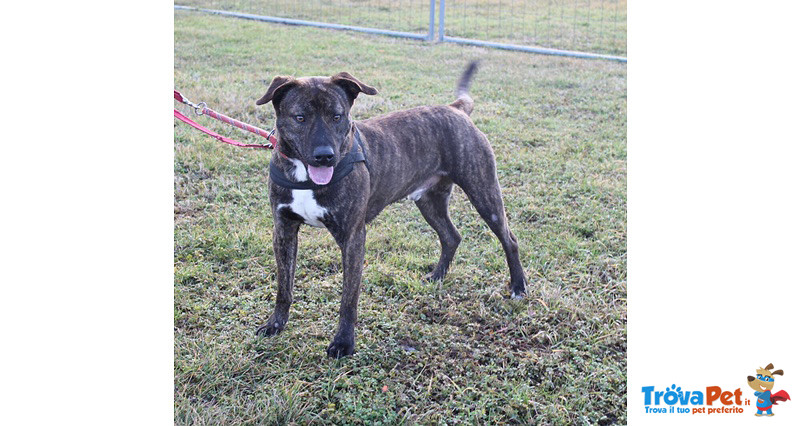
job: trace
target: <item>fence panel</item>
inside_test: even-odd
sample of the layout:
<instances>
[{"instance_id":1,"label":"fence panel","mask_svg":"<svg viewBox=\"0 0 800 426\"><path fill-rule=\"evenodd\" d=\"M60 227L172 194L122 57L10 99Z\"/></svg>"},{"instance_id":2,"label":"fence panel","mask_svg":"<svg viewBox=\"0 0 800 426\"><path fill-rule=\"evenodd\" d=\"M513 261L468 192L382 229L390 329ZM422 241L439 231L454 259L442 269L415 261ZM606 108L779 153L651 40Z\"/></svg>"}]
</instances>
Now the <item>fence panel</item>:
<instances>
[{"instance_id":1,"label":"fence panel","mask_svg":"<svg viewBox=\"0 0 800 426\"><path fill-rule=\"evenodd\" d=\"M439 40L504 48L513 48L536 52L561 54L550 49L558 49L574 53L587 52L592 54L570 56L597 57L627 61L623 56L627 53L627 0L310 0L301 2L286 0L177 0L176 4L197 8L226 11L275 18L262 20L300 24L328 23L334 28L349 29L432 40L434 36L434 12L438 8Z\"/></svg>"},{"instance_id":2,"label":"fence panel","mask_svg":"<svg viewBox=\"0 0 800 426\"><path fill-rule=\"evenodd\" d=\"M313 0L301 1L279 0L178 0L174 4L204 9L219 10L265 16L376 29L414 34L426 39L433 36L430 30L432 0Z\"/></svg>"},{"instance_id":3,"label":"fence panel","mask_svg":"<svg viewBox=\"0 0 800 426\"><path fill-rule=\"evenodd\" d=\"M530 46L616 55L625 55L627 48L627 0L447 0L445 10L445 36Z\"/></svg>"}]
</instances>

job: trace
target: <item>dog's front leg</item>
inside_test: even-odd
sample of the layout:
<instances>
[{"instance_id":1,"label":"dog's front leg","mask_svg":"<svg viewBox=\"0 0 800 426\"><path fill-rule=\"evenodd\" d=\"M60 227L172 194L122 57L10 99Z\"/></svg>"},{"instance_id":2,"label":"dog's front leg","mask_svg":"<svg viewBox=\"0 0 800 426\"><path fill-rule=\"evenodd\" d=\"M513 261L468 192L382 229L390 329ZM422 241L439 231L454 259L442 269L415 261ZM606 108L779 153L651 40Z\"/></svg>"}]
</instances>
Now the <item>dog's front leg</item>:
<instances>
[{"instance_id":1,"label":"dog's front leg","mask_svg":"<svg viewBox=\"0 0 800 426\"><path fill-rule=\"evenodd\" d=\"M337 358L354 354L354 329L357 319L357 306L359 297L365 250L365 225L362 220L352 231L349 235L341 237L334 235L342 250L343 264L343 286L338 330L332 342L328 347L327 352L329 357Z\"/></svg>"},{"instance_id":2,"label":"dog's front leg","mask_svg":"<svg viewBox=\"0 0 800 426\"><path fill-rule=\"evenodd\" d=\"M277 291L275 309L265 325L261 326L257 331L258 336L271 336L280 333L284 328L288 320L290 306L292 302L292 298L297 252L297 238L300 222L296 221L281 219L279 215L275 215L276 219L273 235L273 247L276 259L277 275Z\"/></svg>"}]
</instances>

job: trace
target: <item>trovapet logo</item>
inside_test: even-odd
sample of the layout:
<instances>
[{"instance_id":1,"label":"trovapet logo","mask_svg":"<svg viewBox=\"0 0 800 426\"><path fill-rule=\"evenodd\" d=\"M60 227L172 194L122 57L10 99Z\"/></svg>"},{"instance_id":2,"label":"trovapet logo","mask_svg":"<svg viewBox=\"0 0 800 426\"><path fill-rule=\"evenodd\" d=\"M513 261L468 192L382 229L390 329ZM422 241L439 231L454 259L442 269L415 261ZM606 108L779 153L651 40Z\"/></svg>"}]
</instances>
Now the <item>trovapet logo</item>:
<instances>
[{"instance_id":1,"label":"trovapet logo","mask_svg":"<svg viewBox=\"0 0 800 426\"><path fill-rule=\"evenodd\" d=\"M756 368L756 376L747 376L747 385L754 390L755 401L743 394L741 387L733 390L723 388L719 386L708 386L703 389L685 390L674 384L666 387L662 390L656 390L656 386L645 386L641 388L645 412L655 414L726 415L745 414L745 408L755 409L755 416L774 416L773 407L784 401L790 401L790 395L784 390L773 392L775 377L784 375L783 370L773 370L773 366L770 362L765 368Z\"/></svg>"},{"instance_id":2,"label":"trovapet logo","mask_svg":"<svg viewBox=\"0 0 800 426\"><path fill-rule=\"evenodd\" d=\"M644 395L644 405L646 413L707 414L744 413L742 406L750 405L750 400L742 397L742 391L738 388L733 391L724 390L718 386L709 386L703 390L685 390L673 384L664 391L656 391L654 386L641 387Z\"/></svg>"}]
</instances>

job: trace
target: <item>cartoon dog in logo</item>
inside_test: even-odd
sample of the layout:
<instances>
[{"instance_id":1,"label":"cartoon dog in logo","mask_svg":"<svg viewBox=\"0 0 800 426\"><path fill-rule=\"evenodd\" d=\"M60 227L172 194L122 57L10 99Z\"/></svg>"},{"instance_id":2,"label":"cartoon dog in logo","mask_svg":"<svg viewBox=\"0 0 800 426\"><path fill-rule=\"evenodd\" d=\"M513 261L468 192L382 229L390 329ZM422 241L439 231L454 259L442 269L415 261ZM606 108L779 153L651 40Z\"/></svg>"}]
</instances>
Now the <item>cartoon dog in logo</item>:
<instances>
[{"instance_id":1,"label":"cartoon dog in logo","mask_svg":"<svg viewBox=\"0 0 800 426\"><path fill-rule=\"evenodd\" d=\"M772 409L772 405L778 405L778 401L785 401L790 400L789 394L785 391L779 391L773 394L772 391L775 382L774 375L784 375L783 370L769 371L773 369L773 364L771 363L764 368L757 368L757 377L747 376L748 384L752 389L756 390L755 395L757 398L757 412L754 416L773 416Z\"/></svg>"}]
</instances>

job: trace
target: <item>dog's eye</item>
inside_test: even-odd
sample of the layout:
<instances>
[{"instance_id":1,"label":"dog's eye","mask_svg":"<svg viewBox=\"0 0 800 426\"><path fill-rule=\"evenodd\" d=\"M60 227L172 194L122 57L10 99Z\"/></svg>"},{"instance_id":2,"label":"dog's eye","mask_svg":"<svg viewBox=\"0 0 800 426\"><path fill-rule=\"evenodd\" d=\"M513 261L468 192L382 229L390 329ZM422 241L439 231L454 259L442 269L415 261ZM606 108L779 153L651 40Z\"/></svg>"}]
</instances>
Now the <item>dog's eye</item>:
<instances>
[{"instance_id":1,"label":"dog's eye","mask_svg":"<svg viewBox=\"0 0 800 426\"><path fill-rule=\"evenodd\" d=\"M342 115L337 114L333 116L333 120L338 122L339 120L340 122L341 116Z\"/></svg>"},{"instance_id":2,"label":"dog's eye","mask_svg":"<svg viewBox=\"0 0 800 426\"><path fill-rule=\"evenodd\" d=\"M297 122L304 122L305 119L304 116L300 115L297 115L295 118Z\"/></svg>"}]
</instances>

